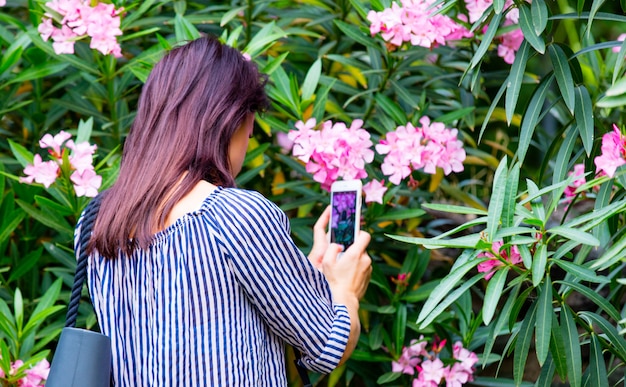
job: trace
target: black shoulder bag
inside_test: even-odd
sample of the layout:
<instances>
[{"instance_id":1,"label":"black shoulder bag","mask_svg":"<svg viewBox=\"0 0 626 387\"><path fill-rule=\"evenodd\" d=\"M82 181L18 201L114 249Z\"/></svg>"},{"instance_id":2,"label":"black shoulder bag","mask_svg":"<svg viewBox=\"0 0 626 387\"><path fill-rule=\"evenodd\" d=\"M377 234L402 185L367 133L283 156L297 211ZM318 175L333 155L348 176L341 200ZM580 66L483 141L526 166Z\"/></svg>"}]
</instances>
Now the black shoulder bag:
<instances>
[{"instance_id":1,"label":"black shoulder bag","mask_svg":"<svg viewBox=\"0 0 626 387\"><path fill-rule=\"evenodd\" d=\"M80 250L66 318L66 323L63 329L55 352L46 384L47 387L109 387L111 383L111 361L112 355L110 338L100 333L75 327L82 290L86 278L88 255L86 249L90 239L94 222L100 206L101 197L99 195L89 203L83 217L79 242Z\"/></svg>"}]
</instances>

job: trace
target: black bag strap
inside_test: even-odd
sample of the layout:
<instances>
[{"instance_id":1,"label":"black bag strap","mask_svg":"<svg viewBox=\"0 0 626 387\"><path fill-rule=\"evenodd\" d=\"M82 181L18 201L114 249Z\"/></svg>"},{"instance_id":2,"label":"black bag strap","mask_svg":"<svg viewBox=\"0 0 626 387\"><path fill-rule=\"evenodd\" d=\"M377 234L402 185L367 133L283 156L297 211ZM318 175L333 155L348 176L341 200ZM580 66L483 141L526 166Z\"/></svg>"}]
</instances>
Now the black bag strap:
<instances>
[{"instance_id":1,"label":"black bag strap","mask_svg":"<svg viewBox=\"0 0 626 387\"><path fill-rule=\"evenodd\" d=\"M82 220L78 246L80 247L80 252L78 257L75 275L67 311L65 327L75 327L78 314L78 308L80 301L82 290L86 277L88 257L87 249L94 223L100 207L101 199L101 195L99 195L88 204L84 212Z\"/></svg>"},{"instance_id":2,"label":"black bag strap","mask_svg":"<svg viewBox=\"0 0 626 387\"><path fill-rule=\"evenodd\" d=\"M296 366L298 372L303 383L304 387L312 387L312 385L308 376L308 373L306 368L301 365L300 361L301 357L301 353L300 352L297 348L293 347L294 355L295 353L295 358L294 362Z\"/></svg>"}]
</instances>

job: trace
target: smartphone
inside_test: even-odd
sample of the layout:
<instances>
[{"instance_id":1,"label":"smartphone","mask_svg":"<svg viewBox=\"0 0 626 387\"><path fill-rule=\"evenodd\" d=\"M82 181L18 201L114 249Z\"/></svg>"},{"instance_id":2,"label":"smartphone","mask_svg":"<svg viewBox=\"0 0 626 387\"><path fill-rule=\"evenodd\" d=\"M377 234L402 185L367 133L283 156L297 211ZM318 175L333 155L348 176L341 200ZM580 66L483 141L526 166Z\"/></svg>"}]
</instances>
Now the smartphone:
<instances>
[{"instance_id":1,"label":"smartphone","mask_svg":"<svg viewBox=\"0 0 626 387\"><path fill-rule=\"evenodd\" d=\"M334 182L331 187L331 217L329 227L330 242L340 244L344 246L344 250L354 243L355 238L360 228L361 199L362 195L362 184L360 180L344 180Z\"/></svg>"}]
</instances>

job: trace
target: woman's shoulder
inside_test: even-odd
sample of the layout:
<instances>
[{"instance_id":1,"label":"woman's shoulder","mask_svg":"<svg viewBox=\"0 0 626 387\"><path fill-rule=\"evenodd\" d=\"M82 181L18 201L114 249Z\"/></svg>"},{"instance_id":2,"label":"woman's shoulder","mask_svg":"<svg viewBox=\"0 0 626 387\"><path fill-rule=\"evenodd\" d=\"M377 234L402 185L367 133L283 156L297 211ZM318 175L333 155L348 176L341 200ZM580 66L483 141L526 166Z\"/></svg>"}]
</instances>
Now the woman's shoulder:
<instances>
[{"instance_id":1,"label":"woman's shoulder","mask_svg":"<svg viewBox=\"0 0 626 387\"><path fill-rule=\"evenodd\" d=\"M236 188L220 188L214 200L207 202L207 207L213 205L240 218L247 218L251 221L256 221L260 218L266 219L269 217L282 220L286 216L282 210L274 203L258 191Z\"/></svg>"}]
</instances>

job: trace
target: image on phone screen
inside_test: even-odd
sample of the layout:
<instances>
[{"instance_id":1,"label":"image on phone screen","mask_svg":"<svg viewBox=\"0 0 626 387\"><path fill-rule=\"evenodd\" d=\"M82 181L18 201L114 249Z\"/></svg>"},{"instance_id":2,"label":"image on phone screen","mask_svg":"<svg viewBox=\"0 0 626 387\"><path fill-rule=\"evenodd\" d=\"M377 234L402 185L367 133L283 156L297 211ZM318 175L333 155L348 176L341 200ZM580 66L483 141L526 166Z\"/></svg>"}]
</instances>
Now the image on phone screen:
<instances>
[{"instance_id":1,"label":"image on phone screen","mask_svg":"<svg viewBox=\"0 0 626 387\"><path fill-rule=\"evenodd\" d=\"M353 244L355 239L357 192L355 191L345 191L343 192L334 192L333 194L331 214L331 242L343 245L346 248Z\"/></svg>"}]
</instances>

